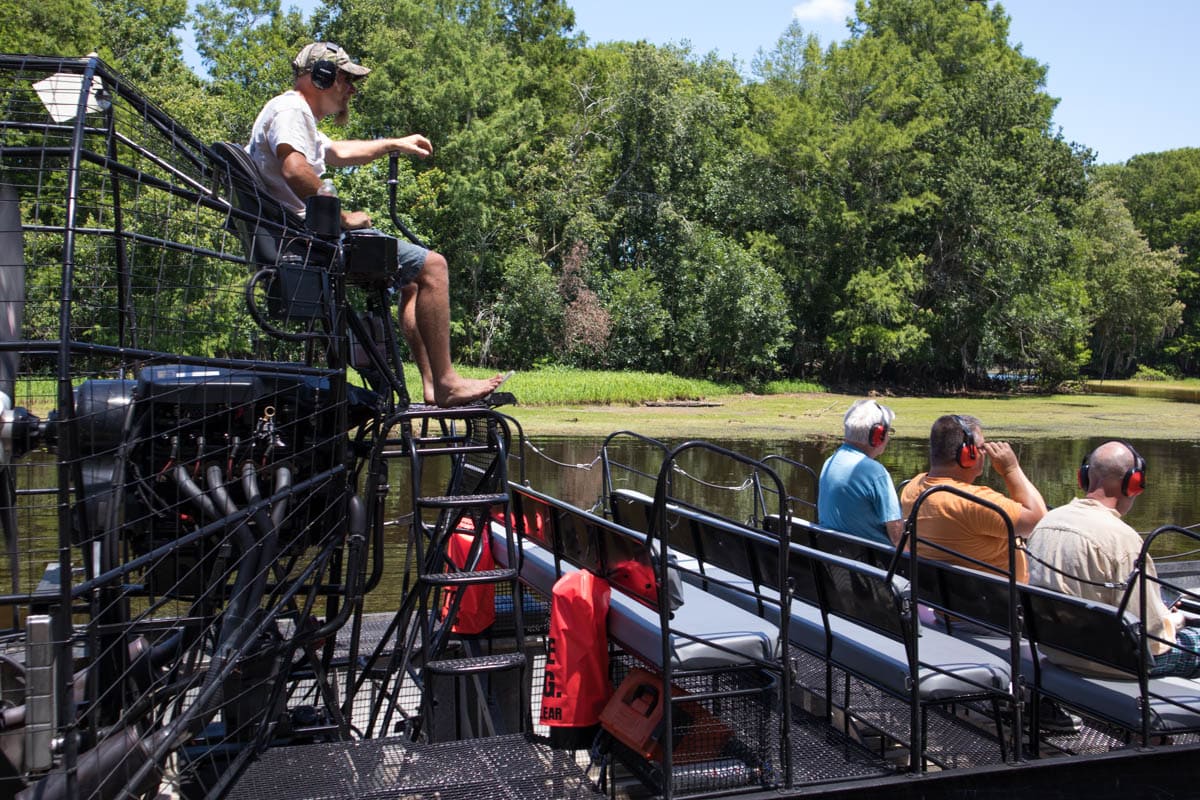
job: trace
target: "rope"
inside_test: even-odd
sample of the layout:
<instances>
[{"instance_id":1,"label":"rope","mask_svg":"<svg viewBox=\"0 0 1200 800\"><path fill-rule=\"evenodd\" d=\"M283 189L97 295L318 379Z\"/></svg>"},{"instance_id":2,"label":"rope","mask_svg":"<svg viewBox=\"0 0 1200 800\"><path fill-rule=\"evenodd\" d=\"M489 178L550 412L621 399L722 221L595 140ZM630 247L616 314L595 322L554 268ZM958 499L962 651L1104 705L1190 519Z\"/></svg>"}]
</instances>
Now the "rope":
<instances>
[{"instance_id":1,"label":"rope","mask_svg":"<svg viewBox=\"0 0 1200 800\"><path fill-rule=\"evenodd\" d=\"M1158 562L1162 562L1186 559L1200 554L1200 547L1189 551L1161 556L1154 558Z\"/></svg>"},{"instance_id":2,"label":"rope","mask_svg":"<svg viewBox=\"0 0 1200 800\"><path fill-rule=\"evenodd\" d=\"M753 482L751 478L747 478L739 485L735 486L714 484L703 480L688 473L677 465L672 463L673 471L688 478L705 487L727 491L731 491L736 492L743 491L753 486Z\"/></svg>"},{"instance_id":3,"label":"rope","mask_svg":"<svg viewBox=\"0 0 1200 800\"><path fill-rule=\"evenodd\" d=\"M1200 527L1200 523L1195 523L1188 525L1178 525L1177 527L1190 531ZM1153 530L1149 531L1139 531L1138 535L1144 538L1150 535L1154 531Z\"/></svg>"},{"instance_id":4,"label":"rope","mask_svg":"<svg viewBox=\"0 0 1200 800\"><path fill-rule=\"evenodd\" d=\"M1030 551L1022 541L1017 549L1023 551L1027 558L1036 562L1052 572L1083 584L1106 589L1125 590L1129 584L1128 580L1120 582L1095 582L1067 572L1056 567L1039 558Z\"/></svg>"},{"instance_id":5,"label":"rope","mask_svg":"<svg viewBox=\"0 0 1200 800\"><path fill-rule=\"evenodd\" d=\"M547 461L556 465L564 467L589 471L599 462L601 457L599 453L593 458L591 462L585 464L581 463L571 464L559 461L550 457L536 446L529 440L524 439L525 446L532 450L535 454Z\"/></svg>"},{"instance_id":6,"label":"rope","mask_svg":"<svg viewBox=\"0 0 1200 800\"><path fill-rule=\"evenodd\" d=\"M738 492L748 490L754 485L752 478L746 478L740 485L722 485L709 482L692 475L674 463L672 467L673 471L705 487L726 491ZM599 452L589 463L568 463L556 460L548 455L530 440L525 438L524 444L538 456L550 463L563 467L590 471L602 458Z\"/></svg>"}]
</instances>

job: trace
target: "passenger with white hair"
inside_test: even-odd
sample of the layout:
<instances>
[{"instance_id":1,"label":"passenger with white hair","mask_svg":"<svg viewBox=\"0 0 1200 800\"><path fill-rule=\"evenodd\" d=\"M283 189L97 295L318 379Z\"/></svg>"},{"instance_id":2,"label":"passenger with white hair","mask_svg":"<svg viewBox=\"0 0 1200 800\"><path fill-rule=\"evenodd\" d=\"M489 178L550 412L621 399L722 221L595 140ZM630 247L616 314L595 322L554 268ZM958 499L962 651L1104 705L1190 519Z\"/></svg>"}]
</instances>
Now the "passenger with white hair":
<instances>
[{"instance_id":1,"label":"passenger with white hair","mask_svg":"<svg viewBox=\"0 0 1200 800\"><path fill-rule=\"evenodd\" d=\"M844 443L824 462L819 479L818 508L819 521L822 526L851 534L886 545L898 544L903 528L900 505L894 485L886 468L876 460L885 450L893 432L894 411L872 399L863 399L855 402L844 415Z\"/></svg>"}]
</instances>

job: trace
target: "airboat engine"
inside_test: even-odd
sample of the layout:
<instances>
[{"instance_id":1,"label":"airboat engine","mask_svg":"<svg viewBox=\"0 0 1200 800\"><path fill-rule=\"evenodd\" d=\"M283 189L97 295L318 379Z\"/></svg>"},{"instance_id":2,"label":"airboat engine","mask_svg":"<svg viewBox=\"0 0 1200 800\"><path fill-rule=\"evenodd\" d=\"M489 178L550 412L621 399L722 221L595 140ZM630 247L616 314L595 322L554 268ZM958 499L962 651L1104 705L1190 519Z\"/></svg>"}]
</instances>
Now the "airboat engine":
<instances>
[{"instance_id":1,"label":"airboat engine","mask_svg":"<svg viewBox=\"0 0 1200 800\"><path fill-rule=\"evenodd\" d=\"M82 545L119 526L122 537L139 556L233 515L256 500L278 494L292 483L332 468L341 457L338 444L345 439L332 408L326 408L329 389L325 380L276 372L178 366L157 366L143 369L134 380L88 380L75 391L75 428L79 431L83 506L75 541ZM155 563L146 576L146 588L155 595L194 599L209 588L216 560L215 536L199 538L194 545ZM320 515L322 492L317 491L284 515L277 504L272 510L283 541L293 541Z\"/></svg>"}]
</instances>

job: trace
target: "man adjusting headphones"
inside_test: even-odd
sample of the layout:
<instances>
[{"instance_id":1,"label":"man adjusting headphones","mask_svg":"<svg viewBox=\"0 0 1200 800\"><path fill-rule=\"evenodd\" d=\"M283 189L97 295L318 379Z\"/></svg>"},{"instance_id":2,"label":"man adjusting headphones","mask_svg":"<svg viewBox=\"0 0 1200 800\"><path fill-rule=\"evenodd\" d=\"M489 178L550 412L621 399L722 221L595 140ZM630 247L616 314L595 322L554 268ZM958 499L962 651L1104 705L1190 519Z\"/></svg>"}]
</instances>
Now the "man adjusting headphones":
<instances>
[{"instance_id":1,"label":"man adjusting headphones","mask_svg":"<svg viewBox=\"0 0 1200 800\"><path fill-rule=\"evenodd\" d=\"M318 129L317 122L330 116L338 126L348 122L350 101L370 69L355 62L341 46L328 42L316 42L307 45L293 58L293 88L269 101L256 118L247 150L259 168L270 195L303 218L306 199L318 193L326 167L362 165L396 152L421 158L433 155L430 140L417 132L404 137L367 140L333 140ZM501 374L485 380L466 378L458 374L451 362L449 343L449 270L444 256L406 241L399 241L395 283L400 287L399 316L402 330L422 377L424 401L444 407L458 406L484 398L503 383ZM341 221L343 229L364 229L372 224L366 211L342 211Z\"/></svg>"},{"instance_id":2,"label":"man adjusting headphones","mask_svg":"<svg viewBox=\"0 0 1200 800\"><path fill-rule=\"evenodd\" d=\"M1001 509L1011 522L1017 536L1026 536L1046 512L1046 505L1040 493L1025 474L1010 443L985 440L980 420L968 415L945 415L935 421L930 432L930 469L908 482L900 496L902 508L907 517L921 493L935 486L944 485L992 504ZM955 493L942 491L932 494L922 502L916 522L916 532L921 541L936 543L951 553L930 547L919 550L926 557L972 568L978 560L1007 572L1010 562L1008 525L996 511ZM980 478L988 459L1005 483L1007 495L975 482ZM1015 555L1016 578L1023 583L1028 579L1024 553L1019 551Z\"/></svg>"}]
</instances>

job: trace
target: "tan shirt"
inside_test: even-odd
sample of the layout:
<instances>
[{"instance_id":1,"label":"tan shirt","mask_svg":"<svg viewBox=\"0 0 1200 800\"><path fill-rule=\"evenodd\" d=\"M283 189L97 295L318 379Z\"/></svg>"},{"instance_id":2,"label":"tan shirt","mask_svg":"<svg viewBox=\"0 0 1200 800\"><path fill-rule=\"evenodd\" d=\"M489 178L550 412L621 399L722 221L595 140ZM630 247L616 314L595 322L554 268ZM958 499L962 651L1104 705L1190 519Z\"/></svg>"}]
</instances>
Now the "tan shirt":
<instances>
[{"instance_id":1,"label":"tan shirt","mask_svg":"<svg viewBox=\"0 0 1200 800\"><path fill-rule=\"evenodd\" d=\"M1095 500L1078 498L1049 512L1036 526L1028 541L1030 583L1066 594L1118 606L1125 592L1124 585L1131 575L1142 546L1141 536L1121 519L1116 511ZM1148 587L1147 625L1149 634L1170 640L1174 640L1174 630L1156 584L1152 582ZM1047 648L1045 656L1055 663L1084 673L1105 676L1129 676L1065 653ZM1135 590L1126 609L1133 615L1140 615L1140 594ZM1169 645L1151 641L1151 652L1157 655L1167 651ZM1145 569L1148 576L1157 576L1153 562L1147 557ZM1066 574L1059 574L1041 564L1039 559ZM1111 583L1111 587L1092 585L1097 583Z\"/></svg>"}]
</instances>

